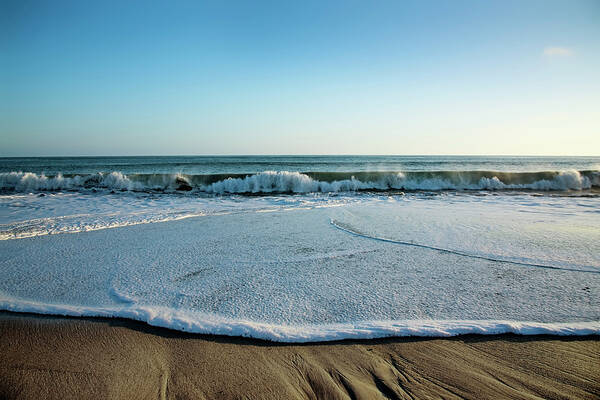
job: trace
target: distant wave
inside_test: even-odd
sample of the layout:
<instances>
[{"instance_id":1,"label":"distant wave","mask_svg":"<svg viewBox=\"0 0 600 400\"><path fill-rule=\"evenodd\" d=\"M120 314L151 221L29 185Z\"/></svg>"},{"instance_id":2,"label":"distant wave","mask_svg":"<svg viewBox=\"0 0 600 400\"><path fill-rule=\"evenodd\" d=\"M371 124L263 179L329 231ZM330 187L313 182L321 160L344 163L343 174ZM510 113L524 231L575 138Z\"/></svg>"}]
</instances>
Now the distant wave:
<instances>
[{"instance_id":1,"label":"distant wave","mask_svg":"<svg viewBox=\"0 0 600 400\"><path fill-rule=\"evenodd\" d=\"M600 171L596 170L580 171L574 170L531 172L470 171L387 172L308 172L268 171L251 174L224 174L202 175L170 174L124 174L120 172L113 172L89 174L60 174L49 176L27 172L16 172L0 173L0 190L21 192L42 191L74 191L97 190L124 191L146 191L167 192L192 191L216 194L255 194L288 193L333 192L402 190L406 191L481 190L495 191L506 190L562 191L579 191L600 187Z\"/></svg>"},{"instance_id":2,"label":"distant wave","mask_svg":"<svg viewBox=\"0 0 600 400\"><path fill-rule=\"evenodd\" d=\"M133 299L116 292L120 304L116 306L86 306L42 303L10 297L0 294L0 310L78 317L102 317L125 318L144 322L150 325L188 332L206 334L248 337L278 342L315 342L351 339L370 339L375 338L417 336L422 337L448 337L467 334L495 334L512 333L524 335L533 335L548 334L565 336L600 335L600 321L557 323L491 320L433 320L369 321L320 325L283 325L222 317L217 315L163 307L139 304Z\"/></svg>"}]
</instances>

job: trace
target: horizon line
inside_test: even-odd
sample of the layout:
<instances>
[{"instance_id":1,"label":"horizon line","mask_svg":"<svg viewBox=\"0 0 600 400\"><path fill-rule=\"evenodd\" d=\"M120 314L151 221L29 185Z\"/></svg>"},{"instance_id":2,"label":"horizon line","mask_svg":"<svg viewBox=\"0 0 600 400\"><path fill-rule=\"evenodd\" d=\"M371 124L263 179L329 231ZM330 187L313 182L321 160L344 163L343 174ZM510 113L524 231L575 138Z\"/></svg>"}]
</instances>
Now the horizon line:
<instances>
[{"instance_id":1,"label":"horizon line","mask_svg":"<svg viewBox=\"0 0 600 400\"><path fill-rule=\"evenodd\" d=\"M435 154L336 154L239 154L231 153L229 154L224 153L220 154L144 154L122 155L27 155L0 155L0 159L19 158L113 158L136 157L140 158L145 157L600 157L600 155L588 155L590 154L578 155L532 154Z\"/></svg>"}]
</instances>

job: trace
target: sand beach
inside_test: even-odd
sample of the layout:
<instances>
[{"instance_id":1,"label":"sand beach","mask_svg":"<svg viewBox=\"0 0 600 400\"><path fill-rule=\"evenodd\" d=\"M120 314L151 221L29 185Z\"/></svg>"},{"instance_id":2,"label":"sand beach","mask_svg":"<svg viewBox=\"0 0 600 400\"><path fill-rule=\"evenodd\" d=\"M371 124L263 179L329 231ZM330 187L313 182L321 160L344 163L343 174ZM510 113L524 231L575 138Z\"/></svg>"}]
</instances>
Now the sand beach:
<instances>
[{"instance_id":1,"label":"sand beach","mask_svg":"<svg viewBox=\"0 0 600 400\"><path fill-rule=\"evenodd\" d=\"M515 399L590 399L600 397L600 338L596 335L579 337L498 335L467 335L450 338L397 338L305 344L285 344L235 337L188 334L122 319L80 319L4 312L0 317L0 397L10 399L242 399L421 399L425 398L464 399L508 398Z\"/></svg>"}]
</instances>

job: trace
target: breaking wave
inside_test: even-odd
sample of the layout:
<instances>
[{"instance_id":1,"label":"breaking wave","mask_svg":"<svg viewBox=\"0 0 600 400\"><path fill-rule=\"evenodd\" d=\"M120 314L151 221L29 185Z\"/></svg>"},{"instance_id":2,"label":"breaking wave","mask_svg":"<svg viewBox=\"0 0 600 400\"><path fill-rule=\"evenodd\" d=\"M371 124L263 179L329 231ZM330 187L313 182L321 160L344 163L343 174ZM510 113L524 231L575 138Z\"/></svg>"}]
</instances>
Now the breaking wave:
<instances>
[{"instance_id":1,"label":"breaking wave","mask_svg":"<svg viewBox=\"0 0 600 400\"><path fill-rule=\"evenodd\" d=\"M16 172L0 173L0 190L20 192L43 191L77 191L90 190L170 192L191 191L215 194L257 194L368 191L403 190L407 191L484 190L580 191L600 187L600 170L579 171L575 170L560 171L530 172L469 171L388 172L310 172L268 171L251 174L224 174L202 175L170 174L125 174L118 172L73 175L61 174L50 176L28 172Z\"/></svg>"}]
</instances>

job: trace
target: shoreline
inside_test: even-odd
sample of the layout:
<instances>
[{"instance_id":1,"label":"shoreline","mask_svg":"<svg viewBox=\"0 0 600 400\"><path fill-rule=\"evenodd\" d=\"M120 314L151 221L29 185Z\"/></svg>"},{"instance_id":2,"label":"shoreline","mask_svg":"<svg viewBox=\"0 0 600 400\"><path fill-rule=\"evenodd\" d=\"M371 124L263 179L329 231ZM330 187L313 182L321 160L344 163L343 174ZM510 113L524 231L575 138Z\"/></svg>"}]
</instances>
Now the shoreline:
<instances>
[{"instance_id":1,"label":"shoreline","mask_svg":"<svg viewBox=\"0 0 600 400\"><path fill-rule=\"evenodd\" d=\"M524 321L496 320L432 320L368 321L353 323L335 323L324 325L286 325L220 318L196 320L195 315L178 312L174 313L161 307L146 307L121 309L106 307L97 308L82 306L43 304L15 299L0 302L0 312L34 315L41 317L84 318L135 321L150 326L178 332L212 336L239 337L261 340L272 343L311 343L315 344L353 340L367 340L391 338L447 338L466 335L499 335L503 334L573 336L600 335L600 321L559 322L551 323Z\"/></svg>"},{"instance_id":2,"label":"shoreline","mask_svg":"<svg viewBox=\"0 0 600 400\"><path fill-rule=\"evenodd\" d=\"M600 396L600 336L514 335L462 335L448 338L412 337L349 340L311 343L281 343L248 338L185 333L126 319L66 317L1 311L0 316L0 397L5 398L242 398L415 398L432 397L455 398L591 398Z\"/></svg>"}]
</instances>

